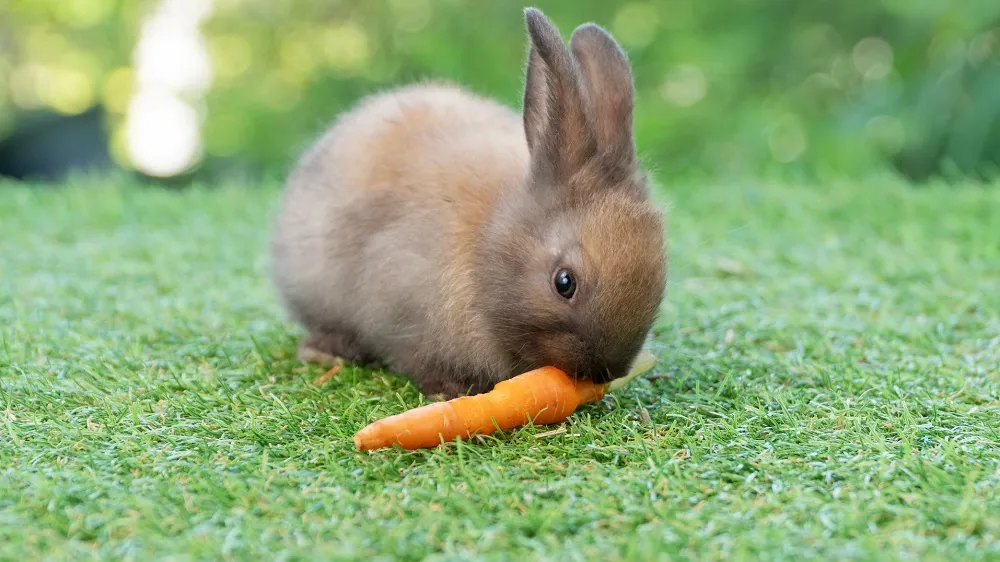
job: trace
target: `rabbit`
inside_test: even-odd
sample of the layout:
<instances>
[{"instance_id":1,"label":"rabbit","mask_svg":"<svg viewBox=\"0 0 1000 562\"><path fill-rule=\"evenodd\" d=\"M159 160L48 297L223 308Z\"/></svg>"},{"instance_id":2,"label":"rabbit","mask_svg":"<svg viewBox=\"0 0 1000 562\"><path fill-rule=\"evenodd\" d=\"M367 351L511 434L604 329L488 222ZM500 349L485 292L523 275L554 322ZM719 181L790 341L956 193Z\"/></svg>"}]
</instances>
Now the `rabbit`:
<instances>
[{"instance_id":1,"label":"rabbit","mask_svg":"<svg viewBox=\"0 0 1000 562\"><path fill-rule=\"evenodd\" d=\"M629 59L610 34L593 22L576 27L567 46L555 25L537 8L523 11L530 42L521 112L451 83L427 80L372 93L341 114L300 158L283 187L271 241L273 279L288 318L305 329L297 358L312 363L344 362L388 370L409 380L425 396L438 400L487 392L501 381L542 366L554 366L577 378L603 383L626 375L652 329L667 288L666 212L651 202L649 176L638 160L632 132L634 89Z\"/></svg>"}]
</instances>

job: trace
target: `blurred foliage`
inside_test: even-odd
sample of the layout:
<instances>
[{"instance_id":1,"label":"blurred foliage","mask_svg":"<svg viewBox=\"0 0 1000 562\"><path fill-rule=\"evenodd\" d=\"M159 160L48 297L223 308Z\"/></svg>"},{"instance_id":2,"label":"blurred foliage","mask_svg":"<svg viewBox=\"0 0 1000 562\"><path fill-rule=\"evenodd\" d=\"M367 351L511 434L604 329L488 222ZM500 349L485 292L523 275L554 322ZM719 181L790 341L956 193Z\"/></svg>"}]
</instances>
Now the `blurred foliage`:
<instances>
[{"instance_id":1,"label":"blurred foliage","mask_svg":"<svg viewBox=\"0 0 1000 562\"><path fill-rule=\"evenodd\" d=\"M537 4L569 35L574 26L590 19L608 28L627 49L634 64L638 96L636 132L645 160L662 173L696 169L717 173L757 173L777 167L799 167L850 174L888 164L919 180L934 175L991 175L1000 163L1000 6L996 0L847 0L716 0L659 0L624 2L589 0L538 0ZM362 95L407 80L442 77L519 106L526 43L520 3L475 0L215 0L212 16L202 29L214 69L212 86L199 104L207 163L282 171L331 119ZM0 8L0 137L19 114L44 106L69 115L103 103L117 144L133 83L132 52L144 14L155 6L155 1L97 0L7 0Z\"/></svg>"}]
</instances>

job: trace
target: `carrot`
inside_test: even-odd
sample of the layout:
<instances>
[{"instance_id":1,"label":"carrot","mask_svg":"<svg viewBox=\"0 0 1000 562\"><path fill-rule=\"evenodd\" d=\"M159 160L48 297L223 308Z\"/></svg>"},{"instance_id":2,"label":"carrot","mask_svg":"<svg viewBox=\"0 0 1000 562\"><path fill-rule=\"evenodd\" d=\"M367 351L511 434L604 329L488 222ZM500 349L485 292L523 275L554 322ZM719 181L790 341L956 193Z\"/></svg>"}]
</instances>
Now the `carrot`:
<instances>
[{"instance_id":1,"label":"carrot","mask_svg":"<svg viewBox=\"0 0 1000 562\"><path fill-rule=\"evenodd\" d=\"M582 404L599 401L608 391L623 387L629 380L655 365L655 358L641 357L629 375L608 384L597 384L587 381L575 380L559 369L549 366L527 372L497 384L490 392L426 405L371 423L356 434L354 440L357 449L363 451L397 445L409 450L434 447L442 442L461 438L466 439L475 434L483 435L492 433L498 429L510 429L530 422L543 425L563 422Z\"/></svg>"}]
</instances>

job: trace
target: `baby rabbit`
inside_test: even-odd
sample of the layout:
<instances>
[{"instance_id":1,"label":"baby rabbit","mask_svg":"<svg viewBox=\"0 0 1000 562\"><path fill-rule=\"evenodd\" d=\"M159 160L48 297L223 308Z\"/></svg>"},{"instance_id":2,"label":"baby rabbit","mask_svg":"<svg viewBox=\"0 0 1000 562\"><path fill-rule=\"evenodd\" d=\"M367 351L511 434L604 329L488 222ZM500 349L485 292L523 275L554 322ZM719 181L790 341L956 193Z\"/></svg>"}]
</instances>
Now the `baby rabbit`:
<instances>
[{"instance_id":1,"label":"baby rabbit","mask_svg":"<svg viewBox=\"0 0 1000 562\"><path fill-rule=\"evenodd\" d=\"M304 155L288 179L273 233L273 277L288 314L308 331L299 348L299 359L323 364L339 358L358 365L379 365L409 378L423 394L441 399L486 392L499 382L533 368L550 364L576 376L604 383L627 374L653 323L666 290L665 218L648 197L648 179L637 158L632 133L634 89L629 61L614 39L596 24L583 24L573 32L568 49L558 31L538 9L524 10L530 42L522 113L449 84L422 83L372 95L342 116Z\"/></svg>"}]
</instances>

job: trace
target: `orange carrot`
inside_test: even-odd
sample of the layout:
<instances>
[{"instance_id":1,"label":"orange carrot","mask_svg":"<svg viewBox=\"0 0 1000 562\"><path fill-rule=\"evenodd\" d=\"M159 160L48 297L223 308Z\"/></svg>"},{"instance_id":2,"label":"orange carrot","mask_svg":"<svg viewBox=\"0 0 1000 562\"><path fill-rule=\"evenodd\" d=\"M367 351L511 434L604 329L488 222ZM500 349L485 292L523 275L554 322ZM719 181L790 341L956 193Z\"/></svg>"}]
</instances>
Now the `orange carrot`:
<instances>
[{"instance_id":1,"label":"orange carrot","mask_svg":"<svg viewBox=\"0 0 1000 562\"><path fill-rule=\"evenodd\" d=\"M559 369L549 366L527 372L497 384L490 392L426 405L371 423L356 434L354 440L357 449L363 451L398 445L409 450L434 447L442 442L461 438L466 439L475 434L483 435L492 433L498 429L507 430L530 422L541 425L559 423L568 418L581 404L598 401L609 391L621 387L629 380L653 365L647 360L638 364L628 376L608 384L597 384L587 381L575 380Z\"/></svg>"}]
</instances>

